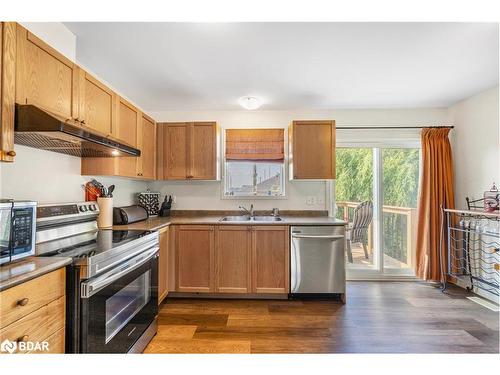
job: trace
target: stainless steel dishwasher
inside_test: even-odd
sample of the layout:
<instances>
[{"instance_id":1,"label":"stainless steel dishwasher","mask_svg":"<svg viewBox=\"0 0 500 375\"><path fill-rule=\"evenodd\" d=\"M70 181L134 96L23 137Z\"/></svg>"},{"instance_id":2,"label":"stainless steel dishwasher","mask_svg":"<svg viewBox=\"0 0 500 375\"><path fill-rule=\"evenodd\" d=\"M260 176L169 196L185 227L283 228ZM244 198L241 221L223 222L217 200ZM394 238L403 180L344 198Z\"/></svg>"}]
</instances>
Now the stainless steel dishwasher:
<instances>
[{"instance_id":1,"label":"stainless steel dishwasher","mask_svg":"<svg viewBox=\"0 0 500 375\"><path fill-rule=\"evenodd\" d=\"M341 301L345 302L346 283L345 270L345 228L342 224L333 226L291 226L291 297L308 297L339 297Z\"/></svg>"}]
</instances>

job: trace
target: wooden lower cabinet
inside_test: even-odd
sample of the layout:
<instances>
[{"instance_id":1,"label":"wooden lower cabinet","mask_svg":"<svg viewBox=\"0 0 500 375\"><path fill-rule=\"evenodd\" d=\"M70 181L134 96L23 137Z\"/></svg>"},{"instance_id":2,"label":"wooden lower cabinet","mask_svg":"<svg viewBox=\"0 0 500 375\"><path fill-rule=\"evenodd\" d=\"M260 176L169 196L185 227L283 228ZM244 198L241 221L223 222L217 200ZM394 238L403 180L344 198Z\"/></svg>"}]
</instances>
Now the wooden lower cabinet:
<instances>
[{"instance_id":1,"label":"wooden lower cabinet","mask_svg":"<svg viewBox=\"0 0 500 375\"><path fill-rule=\"evenodd\" d=\"M214 291L214 244L214 226L210 225L181 225L176 228L175 233L176 237L175 241L176 247L176 291L181 292L194 292L209 293Z\"/></svg>"},{"instance_id":2,"label":"wooden lower cabinet","mask_svg":"<svg viewBox=\"0 0 500 375\"><path fill-rule=\"evenodd\" d=\"M48 337L44 341L48 343L49 351L29 351L28 354L61 354L65 353L65 330L66 329L62 328Z\"/></svg>"},{"instance_id":3,"label":"wooden lower cabinet","mask_svg":"<svg viewBox=\"0 0 500 375\"><path fill-rule=\"evenodd\" d=\"M274 226L254 226L252 232L252 293L288 293L289 289L289 238L287 226Z\"/></svg>"},{"instance_id":4,"label":"wooden lower cabinet","mask_svg":"<svg viewBox=\"0 0 500 375\"><path fill-rule=\"evenodd\" d=\"M251 287L251 226L218 226L216 234L216 246L215 257L216 259L215 292L220 293L251 293Z\"/></svg>"},{"instance_id":5,"label":"wooden lower cabinet","mask_svg":"<svg viewBox=\"0 0 500 375\"><path fill-rule=\"evenodd\" d=\"M289 239L288 226L270 225L249 226L245 225L220 225L215 227L210 225L180 225L175 227L176 277L176 292L191 293L252 294L287 294L289 290Z\"/></svg>"},{"instance_id":6,"label":"wooden lower cabinet","mask_svg":"<svg viewBox=\"0 0 500 375\"><path fill-rule=\"evenodd\" d=\"M158 279L159 283L158 290L158 302L159 304L164 300L168 293L168 286L169 252L169 237L170 231L169 227L165 227L160 230L159 237L159 245L158 274Z\"/></svg>"},{"instance_id":7,"label":"wooden lower cabinet","mask_svg":"<svg viewBox=\"0 0 500 375\"><path fill-rule=\"evenodd\" d=\"M1 292L0 293L0 342L6 340L17 342L16 352L29 353L64 353L65 327L65 304L66 300L65 291L65 269L62 268ZM40 347L30 350L30 346L26 346L26 350L22 350L21 342L25 342L24 346L39 343ZM48 346L45 350L42 346L48 344Z\"/></svg>"}]
</instances>

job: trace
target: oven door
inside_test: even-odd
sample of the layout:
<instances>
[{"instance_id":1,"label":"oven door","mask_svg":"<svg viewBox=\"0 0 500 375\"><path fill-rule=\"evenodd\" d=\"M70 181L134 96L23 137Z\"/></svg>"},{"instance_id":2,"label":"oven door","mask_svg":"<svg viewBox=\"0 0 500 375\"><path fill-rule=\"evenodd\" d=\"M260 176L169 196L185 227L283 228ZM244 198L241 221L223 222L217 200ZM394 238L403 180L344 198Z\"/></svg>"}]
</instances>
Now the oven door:
<instances>
[{"instance_id":1,"label":"oven door","mask_svg":"<svg viewBox=\"0 0 500 375\"><path fill-rule=\"evenodd\" d=\"M155 247L127 261L122 265L103 275L81 283L81 351L85 353L127 353L155 319L158 312L158 247Z\"/></svg>"}]
</instances>

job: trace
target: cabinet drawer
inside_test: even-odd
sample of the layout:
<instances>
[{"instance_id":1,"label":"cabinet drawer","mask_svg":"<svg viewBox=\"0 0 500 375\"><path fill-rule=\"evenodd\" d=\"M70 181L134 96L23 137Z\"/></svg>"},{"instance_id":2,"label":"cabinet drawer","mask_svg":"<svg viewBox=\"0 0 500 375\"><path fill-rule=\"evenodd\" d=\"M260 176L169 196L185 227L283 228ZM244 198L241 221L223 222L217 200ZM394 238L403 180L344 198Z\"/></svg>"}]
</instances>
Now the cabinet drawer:
<instances>
[{"instance_id":1,"label":"cabinet drawer","mask_svg":"<svg viewBox=\"0 0 500 375\"><path fill-rule=\"evenodd\" d=\"M50 336L44 340L48 343L48 351L36 351L28 352L28 354L65 354L65 332L64 328L54 333Z\"/></svg>"},{"instance_id":2,"label":"cabinet drawer","mask_svg":"<svg viewBox=\"0 0 500 375\"><path fill-rule=\"evenodd\" d=\"M6 339L10 341L23 341L40 342L45 341L54 333L64 328L65 324L65 296L63 296L29 314L0 330L0 342ZM49 350L51 349L49 344Z\"/></svg>"},{"instance_id":3,"label":"cabinet drawer","mask_svg":"<svg viewBox=\"0 0 500 375\"><path fill-rule=\"evenodd\" d=\"M0 293L0 328L3 328L55 300L65 295L65 268L60 269L52 272L12 288L6 290Z\"/></svg>"}]
</instances>

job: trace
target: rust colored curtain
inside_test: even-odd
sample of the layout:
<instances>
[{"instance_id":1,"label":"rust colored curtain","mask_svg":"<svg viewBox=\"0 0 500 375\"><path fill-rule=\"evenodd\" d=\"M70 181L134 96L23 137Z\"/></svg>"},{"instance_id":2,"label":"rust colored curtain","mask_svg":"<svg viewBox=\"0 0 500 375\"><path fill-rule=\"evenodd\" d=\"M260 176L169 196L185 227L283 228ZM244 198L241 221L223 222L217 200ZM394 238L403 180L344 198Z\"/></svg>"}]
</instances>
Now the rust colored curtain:
<instances>
[{"instance_id":1,"label":"rust colored curtain","mask_svg":"<svg viewBox=\"0 0 500 375\"><path fill-rule=\"evenodd\" d=\"M284 161L284 129L228 129L226 132L226 160L271 161Z\"/></svg>"},{"instance_id":2,"label":"rust colored curtain","mask_svg":"<svg viewBox=\"0 0 500 375\"><path fill-rule=\"evenodd\" d=\"M440 247L441 223L441 205L446 208L454 208L454 195L452 157L451 145L448 136L450 129L442 128L433 129L428 128L422 130L421 136L422 152L422 167L419 192L417 237L416 246L417 276L425 280L440 281L442 277L442 271L440 262L441 258L446 260L446 241L442 241Z\"/></svg>"}]
</instances>

